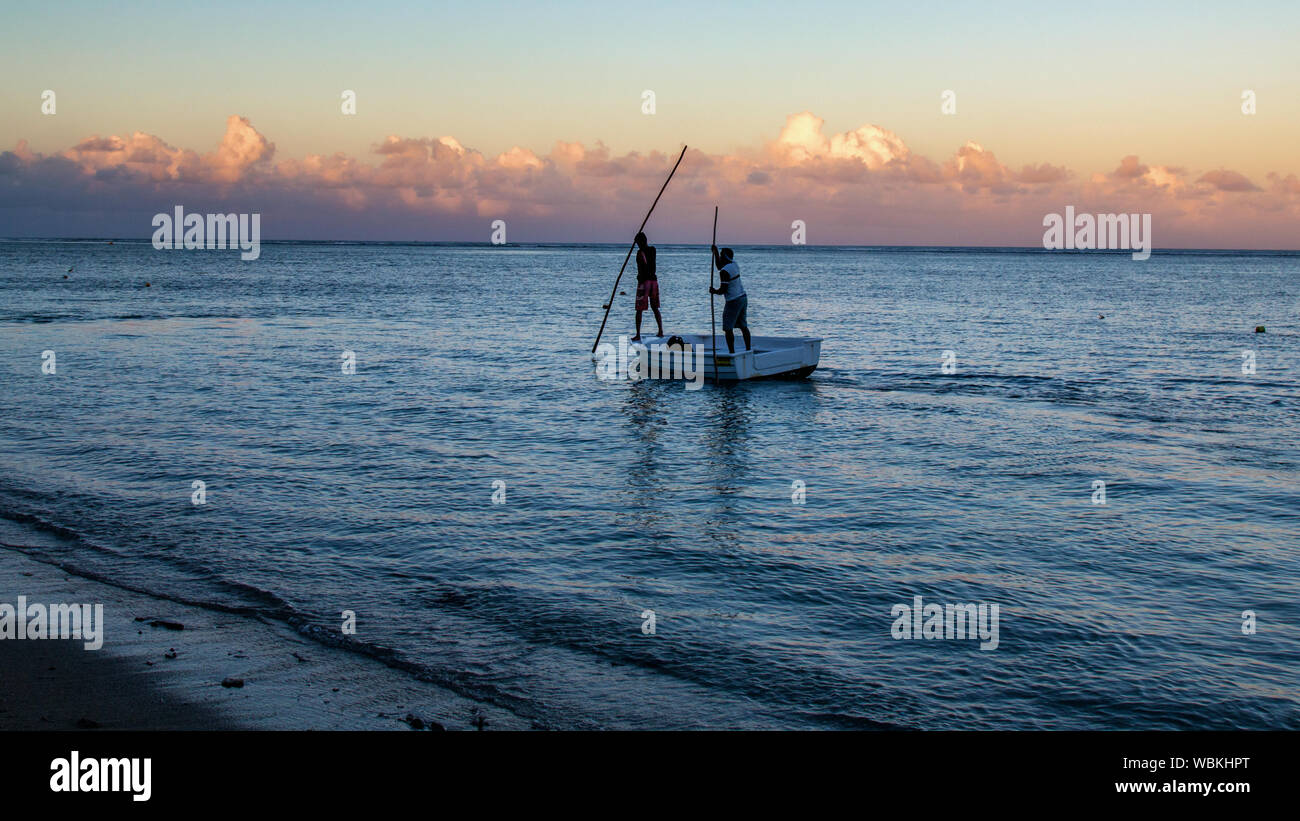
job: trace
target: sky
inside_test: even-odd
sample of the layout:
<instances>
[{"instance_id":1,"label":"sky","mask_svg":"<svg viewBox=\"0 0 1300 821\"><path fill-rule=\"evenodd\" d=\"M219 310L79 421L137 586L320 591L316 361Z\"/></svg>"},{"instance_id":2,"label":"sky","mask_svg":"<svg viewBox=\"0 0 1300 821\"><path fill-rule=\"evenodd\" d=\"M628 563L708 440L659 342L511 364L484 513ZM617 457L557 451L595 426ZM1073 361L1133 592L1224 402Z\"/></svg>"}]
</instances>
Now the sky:
<instances>
[{"instance_id":1,"label":"sky","mask_svg":"<svg viewBox=\"0 0 1300 821\"><path fill-rule=\"evenodd\" d=\"M151 215L182 204L197 211L259 211L265 238L487 240L493 219L505 220L511 241L615 241L634 229L684 143L691 148L652 225L665 241L697 241L716 201L733 242L790 242L792 221L803 220L809 243L1032 245L1041 242L1043 216L1073 204L1080 211L1153 213L1155 246L1296 248L1294 221L1300 213L1300 57L1300 6L1293 3L866 3L403 3L48 3L5 10L0 44L0 236L149 236ZM356 114L340 110L345 89L356 94ZM1254 92L1255 114L1242 113L1244 90ZM55 92L55 113L41 111L46 89ZM944 91L953 91L955 114L942 110ZM644 92L654 92L654 113L644 111Z\"/></svg>"}]
</instances>

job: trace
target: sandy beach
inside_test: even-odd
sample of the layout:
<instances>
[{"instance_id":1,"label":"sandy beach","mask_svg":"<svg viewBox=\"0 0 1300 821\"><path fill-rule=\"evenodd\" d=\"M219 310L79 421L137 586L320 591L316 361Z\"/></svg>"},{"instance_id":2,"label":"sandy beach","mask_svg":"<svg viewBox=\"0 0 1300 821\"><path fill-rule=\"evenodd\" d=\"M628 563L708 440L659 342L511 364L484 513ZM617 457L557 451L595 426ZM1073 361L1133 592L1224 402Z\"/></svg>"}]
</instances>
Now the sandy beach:
<instances>
[{"instance_id":1,"label":"sandy beach","mask_svg":"<svg viewBox=\"0 0 1300 821\"><path fill-rule=\"evenodd\" d=\"M529 729L530 722L491 705L477 703L441 687L409 677L375 660L315 643L287 626L162 600L71 574L27 555L11 542L0 548L0 583L11 605L23 594L29 603L103 603L103 647L88 651L81 640L2 640L0 650L0 730L233 730L468 730Z\"/></svg>"}]
</instances>

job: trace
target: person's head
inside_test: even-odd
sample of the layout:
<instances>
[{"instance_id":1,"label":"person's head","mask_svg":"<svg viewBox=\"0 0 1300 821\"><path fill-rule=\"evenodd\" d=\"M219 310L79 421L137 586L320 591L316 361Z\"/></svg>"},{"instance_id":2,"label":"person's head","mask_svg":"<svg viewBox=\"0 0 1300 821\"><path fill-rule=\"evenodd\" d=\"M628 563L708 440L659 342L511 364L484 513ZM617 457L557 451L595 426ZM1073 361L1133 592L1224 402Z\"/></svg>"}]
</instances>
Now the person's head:
<instances>
[{"instance_id":1,"label":"person's head","mask_svg":"<svg viewBox=\"0 0 1300 821\"><path fill-rule=\"evenodd\" d=\"M734 253L732 249L728 248L722 248L719 253L723 260L728 263L732 262L734 259Z\"/></svg>"},{"instance_id":2,"label":"person's head","mask_svg":"<svg viewBox=\"0 0 1300 821\"><path fill-rule=\"evenodd\" d=\"M644 249L648 246L648 241L646 236L643 232L639 232L636 236L634 241L640 248Z\"/></svg>"}]
</instances>

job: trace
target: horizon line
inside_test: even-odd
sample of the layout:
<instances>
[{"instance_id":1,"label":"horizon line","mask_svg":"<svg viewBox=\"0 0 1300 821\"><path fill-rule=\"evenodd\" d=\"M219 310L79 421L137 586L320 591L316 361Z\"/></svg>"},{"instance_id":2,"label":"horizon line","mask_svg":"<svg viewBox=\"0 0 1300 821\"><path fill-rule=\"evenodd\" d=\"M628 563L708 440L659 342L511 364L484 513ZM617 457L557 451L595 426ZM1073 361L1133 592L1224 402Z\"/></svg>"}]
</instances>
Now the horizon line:
<instances>
[{"instance_id":1,"label":"horizon line","mask_svg":"<svg viewBox=\"0 0 1300 821\"><path fill-rule=\"evenodd\" d=\"M987 245L837 244L812 244L733 242L730 247L800 249L895 249L918 250L995 250L1077 255L1090 254L1130 254L1133 249L1050 249L1040 246ZM622 247L630 245L632 241L560 240L548 241L519 241L502 243L468 240L415 240L315 239L260 239L263 244L405 245L449 246L503 248L533 246L605 246ZM152 237L73 236L51 237L0 237L0 242L112 242L151 243ZM1177 247L1151 248L1151 254L1175 252L1216 253L1259 253L1300 254L1300 248L1245 248ZM700 242L660 242L656 246L710 247ZM224 250L203 248L199 249L164 249L169 250Z\"/></svg>"}]
</instances>

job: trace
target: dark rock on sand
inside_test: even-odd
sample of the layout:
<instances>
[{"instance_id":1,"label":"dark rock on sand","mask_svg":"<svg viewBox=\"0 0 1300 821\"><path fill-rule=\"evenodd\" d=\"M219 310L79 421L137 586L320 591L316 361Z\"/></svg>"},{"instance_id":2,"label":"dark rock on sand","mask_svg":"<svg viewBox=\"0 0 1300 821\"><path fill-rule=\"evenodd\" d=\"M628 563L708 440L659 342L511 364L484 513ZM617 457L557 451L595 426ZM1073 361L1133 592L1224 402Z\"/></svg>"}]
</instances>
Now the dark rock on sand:
<instances>
[{"instance_id":1,"label":"dark rock on sand","mask_svg":"<svg viewBox=\"0 0 1300 821\"><path fill-rule=\"evenodd\" d=\"M409 714L403 719L412 729L421 730L425 727L423 720L413 714Z\"/></svg>"},{"instance_id":2,"label":"dark rock on sand","mask_svg":"<svg viewBox=\"0 0 1300 821\"><path fill-rule=\"evenodd\" d=\"M184 626L182 623L172 620L154 617L145 616L135 617L136 622L146 622L155 627L163 627L170 630L179 631L183 630Z\"/></svg>"},{"instance_id":3,"label":"dark rock on sand","mask_svg":"<svg viewBox=\"0 0 1300 821\"><path fill-rule=\"evenodd\" d=\"M226 688L241 688L244 686L244 682L243 678L227 677L222 680L221 685Z\"/></svg>"}]
</instances>

